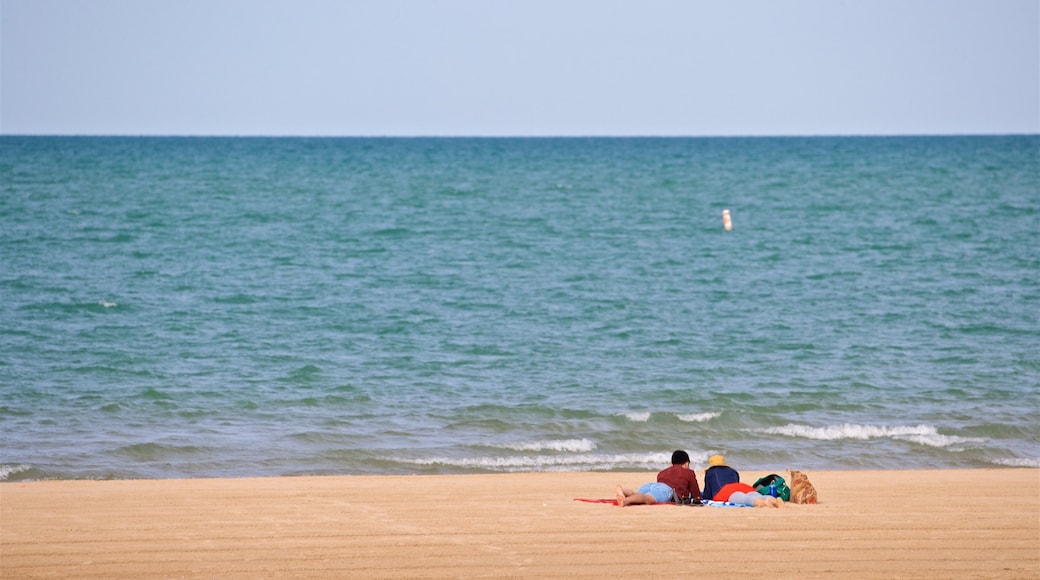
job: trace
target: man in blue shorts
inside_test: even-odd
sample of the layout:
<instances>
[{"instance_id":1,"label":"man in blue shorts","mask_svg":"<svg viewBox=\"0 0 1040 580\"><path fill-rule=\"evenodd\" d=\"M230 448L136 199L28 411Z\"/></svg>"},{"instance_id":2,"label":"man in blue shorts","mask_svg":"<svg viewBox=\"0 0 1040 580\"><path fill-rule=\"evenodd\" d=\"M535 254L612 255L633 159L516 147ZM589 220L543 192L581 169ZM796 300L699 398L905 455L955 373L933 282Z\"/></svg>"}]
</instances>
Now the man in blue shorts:
<instances>
[{"instance_id":1,"label":"man in blue shorts","mask_svg":"<svg viewBox=\"0 0 1040 580\"><path fill-rule=\"evenodd\" d=\"M696 475L690 468L690 459L688 453L682 450L675 450L672 455L671 466L658 473L656 482L646 483L635 491L627 489L618 483L615 490L617 505L622 507L630 505L664 503L673 501L677 498L691 498L695 502L700 502L701 494Z\"/></svg>"}]
</instances>

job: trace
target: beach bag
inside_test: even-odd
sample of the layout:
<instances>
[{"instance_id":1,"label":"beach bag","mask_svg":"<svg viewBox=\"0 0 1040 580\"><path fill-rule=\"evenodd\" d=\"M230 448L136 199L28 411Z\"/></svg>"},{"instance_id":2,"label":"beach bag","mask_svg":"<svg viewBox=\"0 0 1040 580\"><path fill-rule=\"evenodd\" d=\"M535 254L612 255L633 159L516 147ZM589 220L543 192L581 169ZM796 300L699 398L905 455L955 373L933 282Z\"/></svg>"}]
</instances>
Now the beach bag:
<instances>
[{"instance_id":1,"label":"beach bag","mask_svg":"<svg viewBox=\"0 0 1040 580\"><path fill-rule=\"evenodd\" d=\"M818 499L816 489L809 481L807 475L799 471L790 470L791 480L791 502L797 504L816 504Z\"/></svg>"},{"instance_id":2,"label":"beach bag","mask_svg":"<svg viewBox=\"0 0 1040 580\"><path fill-rule=\"evenodd\" d=\"M758 479L752 486L756 491L764 496L772 496L770 486L774 484L776 491L776 496L786 502L790 500L791 494L791 490L787 485L785 479L777 474L771 474Z\"/></svg>"}]
</instances>

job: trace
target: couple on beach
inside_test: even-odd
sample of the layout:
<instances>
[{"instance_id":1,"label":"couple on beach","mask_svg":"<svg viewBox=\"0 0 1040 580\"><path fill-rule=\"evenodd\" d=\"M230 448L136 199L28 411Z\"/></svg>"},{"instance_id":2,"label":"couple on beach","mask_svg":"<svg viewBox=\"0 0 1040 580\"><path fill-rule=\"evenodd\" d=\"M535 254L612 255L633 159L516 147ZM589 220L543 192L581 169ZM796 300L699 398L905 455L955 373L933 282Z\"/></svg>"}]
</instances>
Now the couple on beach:
<instances>
[{"instance_id":1,"label":"couple on beach","mask_svg":"<svg viewBox=\"0 0 1040 580\"><path fill-rule=\"evenodd\" d=\"M700 504L703 497L709 500L720 499L722 494L728 495L723 501L730 503L755 507L783 507L784 503L782 499L763 495L740 483L738 471L725 465L724 457L716 455L709 459L709 467L705 474L706 487L702 495L695 472L690 469L690 459L688 453L682 450L677 450L672 453L671 466L658 473L656 481L644 484L635 491L625 488L620 483L615 487L616 504L621 507L632 505L664 503L670 502ZM731 492L734 483L741 488Z\"/></svg>"}]
</instances>

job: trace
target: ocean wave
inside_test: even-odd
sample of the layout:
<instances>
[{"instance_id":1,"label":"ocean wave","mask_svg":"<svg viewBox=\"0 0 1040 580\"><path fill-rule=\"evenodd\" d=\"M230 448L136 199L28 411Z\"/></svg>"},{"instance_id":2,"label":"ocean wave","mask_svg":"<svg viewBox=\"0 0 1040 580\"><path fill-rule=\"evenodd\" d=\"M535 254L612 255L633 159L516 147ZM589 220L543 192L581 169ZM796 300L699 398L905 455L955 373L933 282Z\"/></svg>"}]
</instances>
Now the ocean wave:
<instances>
[{"instance_id":1,"label":"ocean wave","mask_svg":"<svg viewBox=\"0 0 1040 580\"><path fill-rule=\"evenodd\" d=\"M515 471L538 470L546 471L630 469L637 470L657 470L670 462L670 454L660 453L642 454L595 454L534 456L528 455L488 457L437 457L396 460L405 463L423 466L440 466L452 468L477 469L496 471Z\"/></svg>"},{"instance_id":2,"label":"ocean wave","mask_svg":"<svg viewBox=\"0 0 1040 580\"><path fill-rule=\"evenodd\" d=\"M808 439L829 441L849 439L862 440L885 438L912 442L931 447L945 447L966 443L981 443L983 439L940 434L936 427L928 425L904 426L885 426L846 424L817 427L793 424L768 428L761 430L768 434Z\"/></svg>"},{"instance_id":3,"label":"ocean wave","mask_svg":"<svg viewBox=\"0 0 1040 580\"><path fill-rule=\"evenodd\" d=\"M991 460L991 463L998 465L1009 467L1021 467L1036 468L1040 467L1040 458L1003 458Z\"/></svg>"},{"instance_id":4,"label":"ocean wave","mask_svg":"<svg viewBox=\"0 0 1040 580\"><path fill-rule=\"evenodd\" d=\"M678 414L677 417L680 421L687 422L705 422L721 416L721 412L709 412L705 413Z\"/></svg>"},{"instance_id":5,"label":"ocean wave","mask_svg":"<svg viewBox=\"0 0 1040 580\"><path fill-rule=\"evenodd\" d=\"M703 413L673 414L677 419L683 422L705 422L721 416L721 412L707 412ZM639 423L644 423L649 422L654 415L652 411L628 411L630 412L616 413L615 416L623 417L629 421Z\"/></svg>"},{"instance_id":6,"label":"ocean wave","mask_svg":"<svg viewBox=\"0 0 1040 580\"><path fill-rule=\"evenodd\" d=\"M936 431L935 433L917 435L897 436L893 436L894 439L917 443L924 446L945 448L952 447L964 444L976 444L983 443L987 440L980 438L974 438L940 434Z\"/></svg>"},{"instance_id":7,"label":"ocean wave","mask_svg":"<svg viewBox=\"0 0 1040 580\"><path fill-rule=\"evenodd\" d=\"M509 449L517 451L543 451L547 450L561 452L587 452L592 451L596 448L596 444L592 441L585 438L580 439L553 440L499 444L489 444L490 447Z\"/></svg>"},{"instance_id":8,"label":"ocean wave","mask_svg":"<svg viewBox=\"0 0 1040 580\"><path fill-rule=\"evenodd\" d=\"M192 455L202 453L206 450L202 447L191 445L174 445L150 442L129 445L121 447L115 451L118 454L132 458L137 461L156 461L179 455Z\"/></svg>"},{"instance_id":9,"label":"ocean wave","mask_svg":"<svg viewBox=\"0 0 1040 580\"><path fill-rule=\"evenodd\" d=\"M33 466L25 464L13 465L0 464L0 481L6 481L13 475L32 470Z\"/></svg>"}]
</instances>

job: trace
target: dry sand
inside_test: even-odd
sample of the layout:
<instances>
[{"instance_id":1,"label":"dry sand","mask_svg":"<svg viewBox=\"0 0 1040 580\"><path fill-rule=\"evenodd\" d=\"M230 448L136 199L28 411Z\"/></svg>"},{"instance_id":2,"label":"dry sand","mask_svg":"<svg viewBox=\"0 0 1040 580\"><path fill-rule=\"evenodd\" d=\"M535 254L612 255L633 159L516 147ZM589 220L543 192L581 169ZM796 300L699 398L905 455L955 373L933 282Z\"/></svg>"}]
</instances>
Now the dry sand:
<instances>
[{"instance_id":1,"label":"dry sand","mask_svg":"<svg viewBox=\"0 0 1040 580\"><path fill-rule=\"evenodd\" d=\"M572 501L576 498L610 498L617 482L632 487L653 479L653 473L551 473L435 476L290 477L245 479L7 482L0 485L0 575L4 578L216 578L647 577L752 578L765 574L801 580L815 578L1040 578L1040 469L995 469L991 470L866 471L808 472L822 503L773 509L654 506L620 507ZM746 472L741 479L751 481L765 473Z\"/></svg>"}]
</instances>

